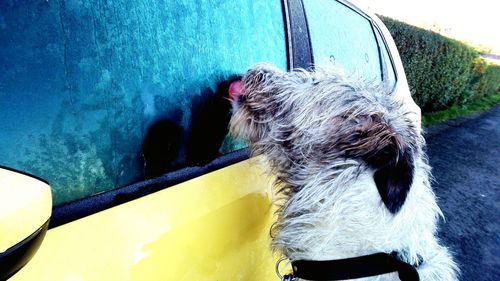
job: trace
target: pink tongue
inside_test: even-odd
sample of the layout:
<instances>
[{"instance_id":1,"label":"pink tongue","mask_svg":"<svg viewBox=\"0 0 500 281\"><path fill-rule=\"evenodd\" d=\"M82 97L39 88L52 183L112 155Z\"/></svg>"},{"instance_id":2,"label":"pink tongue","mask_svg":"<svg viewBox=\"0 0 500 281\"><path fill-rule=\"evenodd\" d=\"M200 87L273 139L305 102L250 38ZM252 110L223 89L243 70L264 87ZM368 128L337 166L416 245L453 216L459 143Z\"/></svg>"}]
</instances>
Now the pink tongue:
<instances>
[{"instance_id":1,"label":"pink tongue","mask_svg":"<svg viewBox=\"0 0 500 281\"><path fill-rule=\"evenodd\" d=\"M238 80L231 83L229 89L229 94L230 98L234 100L235 99L243 94L243 88L241 84L241 81Z\"/></svg>"}]
</instances>

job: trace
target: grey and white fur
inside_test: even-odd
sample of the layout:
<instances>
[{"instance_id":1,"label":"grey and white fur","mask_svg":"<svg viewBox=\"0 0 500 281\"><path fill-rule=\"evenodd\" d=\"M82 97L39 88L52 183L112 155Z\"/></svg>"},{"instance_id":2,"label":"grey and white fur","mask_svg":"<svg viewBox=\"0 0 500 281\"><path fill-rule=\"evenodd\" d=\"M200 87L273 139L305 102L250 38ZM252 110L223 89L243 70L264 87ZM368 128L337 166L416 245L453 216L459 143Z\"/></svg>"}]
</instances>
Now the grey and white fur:
<instances>
[{"instance_id":1,"label":"grey and white fur","mask_svg":"<svg viewBox=\"0 0 500 281\"><path fill-rule=\"evenodd\" d=\"M320 69L313 71L297 70L290 72L284 72L269 64L263 63L251 67L241 80L241 95L232 98L233 114L229 125L232 134L247 141L254 155L263 155L272 173L276 178L275 184L277 193L278 218L272 229L272 249L290 260L329 260L355 257L380 252L399 252L402 259L412 264L424 260L417 268L422 281L446 281L457 280L458 269L446 247L440 244L436 235L438 218L443 217L430 184L430 170L423 148L425 144L421 131L419 114L403 103L397 101L381 87L372 87L361 81L350 81L340 71ZM397 272L358 280L399 280Z\"/></svg>"}]
</instances>

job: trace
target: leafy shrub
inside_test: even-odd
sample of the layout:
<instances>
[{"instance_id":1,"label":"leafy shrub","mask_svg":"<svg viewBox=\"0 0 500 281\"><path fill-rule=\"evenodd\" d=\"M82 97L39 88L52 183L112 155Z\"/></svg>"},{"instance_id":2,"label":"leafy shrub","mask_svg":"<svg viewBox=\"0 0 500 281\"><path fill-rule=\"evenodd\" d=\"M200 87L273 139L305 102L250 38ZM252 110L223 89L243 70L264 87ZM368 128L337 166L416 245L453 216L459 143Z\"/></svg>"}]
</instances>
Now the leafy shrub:
<instances>
[{"instance_id":1,"label":"leafy shrub","mask_svg":"<svg viewBox=\"0 0 500 281\"><path fill-rule=\"evenodd\" d=\"M475 94L474 90L478 87L487 91L493 82L477 77L477 81L471 88L471 81L475 75L474 68L477 64L478 53L472 48L455 40L447 38L436 33L419 28L385 17L380 17L389 30L394 39L400 53L403 63L413 98L421 108L423 112L435 111L445 109L455 104L463 104L472 99Z\"/></svg>"},{"instance_id":2,"label":"leafy shrub","mask_svg":"<svg viewBox=\"0 0 500 281\"><path fill-rule=\"evenodd\" d=\"M477 58L474 65L472 76L470 83L470 88L475 94L475 98L480 98L489 96L500 93L500 65L490 64L481 58Z\"/></svg>"}]
</instances>

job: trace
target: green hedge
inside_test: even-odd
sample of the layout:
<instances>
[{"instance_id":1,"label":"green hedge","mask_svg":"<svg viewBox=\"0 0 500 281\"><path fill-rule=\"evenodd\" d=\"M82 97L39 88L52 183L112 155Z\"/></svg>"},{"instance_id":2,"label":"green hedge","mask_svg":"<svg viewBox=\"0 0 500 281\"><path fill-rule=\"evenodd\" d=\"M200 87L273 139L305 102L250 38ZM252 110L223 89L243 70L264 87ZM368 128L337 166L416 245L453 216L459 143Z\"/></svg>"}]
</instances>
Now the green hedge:
<instances>
[{"instance_id":1,"label":"green hedge","mask_svg":"<svg viewBox=\"0 0 500 281\"><path fill-rule=\"evenodd\" d=\"M487 63L483 58L477 58L473 70L472 78L470 84L470 89L475 93L475 97L480 98L489 96L500 93L500 65L491 64Z\"/></svg>"},{"instance_id":2,"label":"green hedge","mask_svg":"<svg viewBox=\"0 0 500 281\"><path fill-rule=\"evenodd\" d=\"M465 104L477 98L497 93L500 79L500 66L488 66L473 48L458 41L444 37L436 33L419 28L385 17L380 17L391 33L395 41L401 56L413 98L421 108L423 112L431 112L445 109L455 105Z\"/></svg>"}]
</instances>

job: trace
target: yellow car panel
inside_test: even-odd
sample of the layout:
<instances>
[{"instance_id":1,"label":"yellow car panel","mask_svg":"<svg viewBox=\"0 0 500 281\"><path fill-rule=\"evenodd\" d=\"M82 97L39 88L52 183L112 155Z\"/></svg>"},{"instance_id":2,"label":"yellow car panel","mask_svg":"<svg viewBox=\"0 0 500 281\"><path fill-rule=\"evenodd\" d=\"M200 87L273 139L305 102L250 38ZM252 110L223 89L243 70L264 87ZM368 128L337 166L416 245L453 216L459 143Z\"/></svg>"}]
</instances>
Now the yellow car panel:
<instances>
[{"instance_id":1,"label":"yellow car panel","mask_svg":"<svg viewBox=\"0 0 500 281\"><path fill-rule=\"evenodd\" d=\"M256 160L247 160L166 189L50 230L38 252L29 264L9 280L15 281L24 280L181 280L276 280L274 269L275 259L269 249L269 229L273 219L269 178L265 176L263 170L254 166Z\"/></svg>"},{"instance_id":2,"label":"yellow car panel","mask_svg":"<svg viewBox=\"0 0 500 281\"><path fill-rule=\"evenodd\" d=\"M33 233L49 220L52 208L52 200L50 187L45 183L32 177L8 170L0 168L0 254L22 241Z\"/></svg>"}]
</instances>

